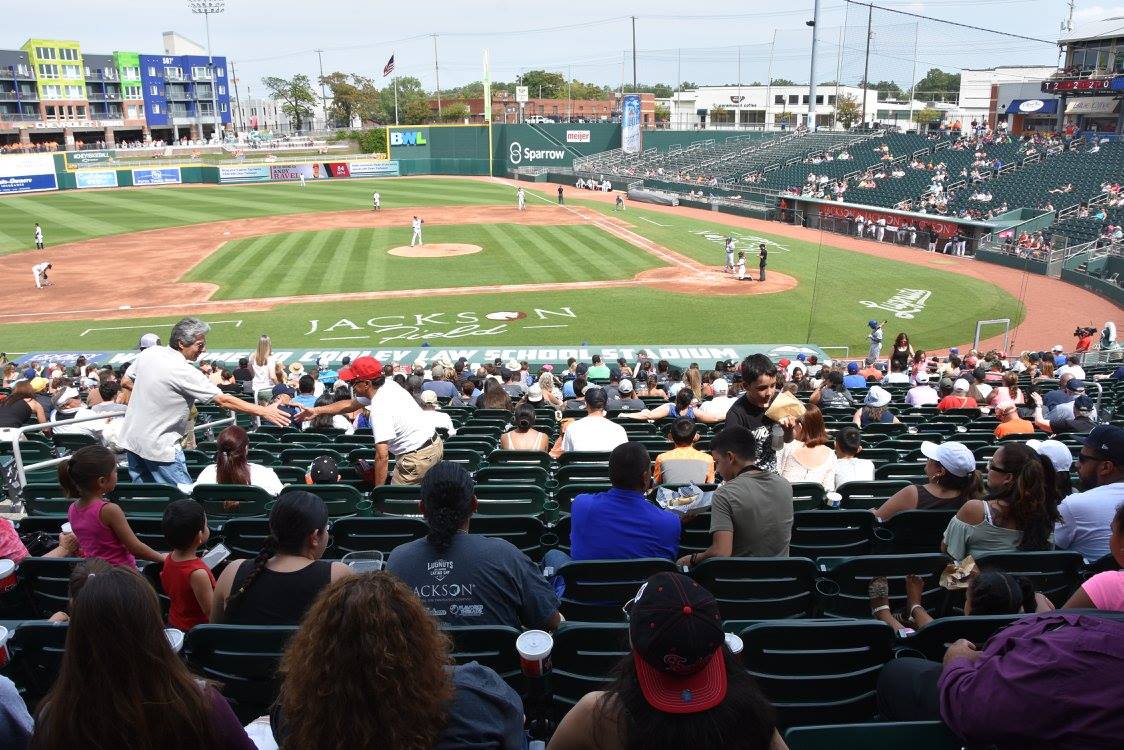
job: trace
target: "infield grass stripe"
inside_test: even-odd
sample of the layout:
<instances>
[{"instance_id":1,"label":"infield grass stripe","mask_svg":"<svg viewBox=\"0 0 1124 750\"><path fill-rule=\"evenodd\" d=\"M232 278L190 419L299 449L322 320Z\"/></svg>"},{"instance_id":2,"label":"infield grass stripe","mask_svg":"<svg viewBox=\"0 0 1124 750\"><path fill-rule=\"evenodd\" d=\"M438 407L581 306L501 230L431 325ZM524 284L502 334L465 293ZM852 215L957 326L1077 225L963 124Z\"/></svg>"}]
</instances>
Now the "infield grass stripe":
<instances>
[{"instance_id":1,"label":"infield grass stripe","mask_svg":"<svg viewBox=\"0 0 1124 750\"><path fill-rule=\"evenodd\" d=\"M359 243L360 235L354 232L338 232L335 255L325 266L324 274L318 289L341 289L345 287L347 278L355 278L358 269L354 267L357 247L365 247L364 243Z\"/></svg>"},{"instance_id":2,"label":"infield grass stripe","mask_svg":"<svg viewBox=\"0 0 1124 750\"><path fill-rule=\"evenodd\" d=\"M546 277L544 281L560 282L565 281L585 281L591 278L584 266L573 257L573 253L569 251L568 246L556 247L547 242L543 236L536 232L529 232L522 227L518 228L526 239L525 249L530 244L538 251L535 253L538 263L544 267Z\"/></svg>"},{"instance_id":3,"label":"infield grass stripe","mask_svg":"<svg viewBox=\"0 0 1124 750\"><path fill-rule=\"evenodd\" d=\"M325 236L320 232L297 232L293 237L273 235L272 250L262 264L261 273L254 274L254 283L250 286L244 287L241 296L247 298L283 295L286 288L299 287L304 281L304 270L310 259L305 254L306 249L313 240Z\"/></svg>"},{"instance_id":4,"label":"infield grass stripe","mask_svg":"<svg viewBox=\"0 0 1124 750\"><path fill-rule=\"evenodd\" d=\"M558 280L550 275L541 263L530 257L527 245L528 238L522 227L505 225L502 227L486 224L477 226L487 237L484 247L486 252L492 252L502 259L505 267L519 266L528 280L545 282Z\"/></svg>"},{"instance_id":5,"label":"infield grass stripe","mask_svg":"<svg viewBox=\"0 0 1124 750\"><path fill-rule=\"evenodd\" d=\"M256 239L250 247L241 250L237 255L234 262L222 269L221 275L216 275L222 286L221 299L236 299L248 297L243 292L258 284L259 269L269 270L269 256L275 251L275 237L268 236ZM286 241L295 241L295 236L289 236Z\"/></svg>"},{"instance_id":6,"label":"infield grass stripe","mask_svg":"<svg viewBox=\"0 0 1124 750\"><path fill-rule=\"evenodd\" d=\"M224 194L216 195L202 189L191 189L181 191L184 195L181 201L187 204L200 206L212 221L266 215L277 213L288 213L295 212L297 208L286 205L278 206L273 210L258 200L244 200L237 197L237 191L227 190Z\"/></svg>"},{"instance_id":7,"label":"infield grass stripe","mask_svg":"<svg viewBox=\"0 0 1124 750\"><path fill-rule=\"evenodd\" d=\"M20 249L26 244L14 235L6 232L0 231L0 253L5 253L14 251ZM34 243L25 243L29 246Z\"/></svg>"},{"instance_id":8,"label":"infield grass stripe","mask_svg":"<svg viewBox=\"0 0 1124 750\"><path fill-rule=\"evenodd\" d=\"M620 274L621 270L613 260L605 257L603 253L591 243L589 234L581 231L582 227L567 228L566 232L557 227L543 227L544 232L550 237L556 239L559 245L567 248L571 252L581 256L588 266L591 265L601 272L594 277L599 279L611 278Z\"/></svg>"},{"instance_id":9,"label":"infield grass stripe","mask_svg":"<svg viewBox=\"0 0 1124 750\"><path fill-rule=\"evenodd\" d=\"M284 256L278 258L268 281L266 288L271 295L287 296L301 293L302 291L315 292L322 290L319 279L323 274L323 266L331 262L332 258L329 242L335 233L322 231L304 234L302 241L293 246ZM313 273L311 269L317 269L320 273Z\"/></svg>"},{"instance_id":10,"label":"infield grass stripe","mask_svg":"<svg viewBox=\"0 0 1124 750\"><path fill-rule=\"evenodd\" d=\"M634 245L606 234L596 228L585 226L574 227L582 235L586 237L590 246L602 249L616 265L618 275L624 269L634 272L667 265L663 260Z\"/></svg>"},{"instance_id":11,"label":"infield grass stripe","mask_svg":"<svg viewBox=\"0 0 1124 750\"><path fill-rule=\"evenodd\" d=\"M388 229L381 227L368 233L364 242L356 242L357 256L354 261L355 265L355 273L349 275L349 279L361 279L364 289L377 290L392 288L387 276L392 272L391 256L386 252L392 244ZM440 286L440 283L428 284L419 279L421 289L427 286Z\"/></svg>"},{"instance_id":12,"label":"infield grass stripe","mask_svg":"<svg viewBox=\"0 0 1124 750\"><path fill-rule=\"evenodd\" d=\"M44 202L37 201L24 197L5 197L4 201L6 205L34 217L31 222L39 221L44 227L45 240L51 241L49 224L62 225L79 236L114 234L126 231L131 227L99 220L92 216L84 199L76 211L59 208Z\"/></svg>"}]
</instances>

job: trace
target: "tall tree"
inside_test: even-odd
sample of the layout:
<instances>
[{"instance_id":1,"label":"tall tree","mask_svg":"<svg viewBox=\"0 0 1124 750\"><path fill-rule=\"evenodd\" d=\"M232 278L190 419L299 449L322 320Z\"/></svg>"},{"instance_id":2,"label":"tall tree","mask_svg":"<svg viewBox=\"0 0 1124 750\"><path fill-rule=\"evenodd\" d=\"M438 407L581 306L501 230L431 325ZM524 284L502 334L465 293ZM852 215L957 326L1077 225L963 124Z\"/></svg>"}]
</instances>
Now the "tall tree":
<instances>
[{"instance_id":1,"label":"tall tree","mask_svg":"<svg viewBox=\"0 0 1124 750\"><path fill-rule=\"evenodd\" d=\"M796 85L794 81L784 78L773 78L770 85L775 86L792 86Z\"/></svg>"},{"instance_id":2,"label":"tall tree","mask_svg":"<svg viewBox=\"0 0 1124 750\"><path fill-rule=\"evenodd\" d=\"M398 121L403 124L418 124L430 121L434 117L428 105L429 96L416 77L406 76L397 79ZM378 91L378 120L385 123L395 123L395 86L391 84Z\"/></svg>"},{"instance_id":3,"label":"tall tree","mask_svg":"<svg viewBox=\"0 0 1124 750\"><path fill-rule=\"evenodd\" d=\"M566 98L566 80L562 74L541 70L531 70L523 73L520 77L520 85L529 87L529 95L533 98Z\"/></svg>"},{"instance_id":4,"label":"tall tree","mask_svg":"<svg viewBox=\"0 0 1124 750\"><path fill-rule=\"evenodd\" d=\"M904 93L901 89L895 82L882 80L872 86L878 93L878 100L895 99L899 99L904 97Z\"/></svg>"},{"instance_id":5,"label":"tall tree","mask_svg":"<svg viewBox=\"0 0 1124 750\"><path fill-rule=\"evenodd\" d=\"M309 77L302 74L298 74L289 79L272 76L263 78L262 82L267 89L271 98L282 102L282 110L291 120L297 130L301 130L305 121L311 119L316 99Z\"/></svg>"},{"instance_id":6,"label":"tall tree","mask_svg":"<svg viewBox=\"0 0 1124 750\"><path fill-rule=\"evenodd\" d=\"M860 102L854 97L846 93L838 99L836 105L836 120L846 129L848 129L861 118L861 109Z\"/></svg>"},{"instance_id":7,"label":"tall tree","mask_svg":"<svg viewBox=\"0 0 1124 750\"><path fill-rule=\"evenodd\" d=\"M946 73L938 68L932 68L916 84L914 98L927 101L956 101L958 97L961 77L959 73Z\"/></svg>"}]
</instances>

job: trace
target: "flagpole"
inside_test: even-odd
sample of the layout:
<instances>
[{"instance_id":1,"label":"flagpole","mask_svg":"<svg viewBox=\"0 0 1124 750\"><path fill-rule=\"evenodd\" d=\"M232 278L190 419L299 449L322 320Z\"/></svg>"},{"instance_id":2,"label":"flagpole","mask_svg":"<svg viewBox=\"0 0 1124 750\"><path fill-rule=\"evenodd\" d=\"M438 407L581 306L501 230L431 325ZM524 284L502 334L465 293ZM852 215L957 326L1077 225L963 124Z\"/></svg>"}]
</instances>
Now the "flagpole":
<instances>
[{"instance_id":1,"label":"flagpole","mask_svg":"<svg viewBox=\"0 0 1124 750\"><path fill-rule=\"evenodd\" d=\"M395 75L394 80L394 96L395 118L395 125L399 124L398 92L397 79L397 75Z\"/></svg>"}]
</instances>

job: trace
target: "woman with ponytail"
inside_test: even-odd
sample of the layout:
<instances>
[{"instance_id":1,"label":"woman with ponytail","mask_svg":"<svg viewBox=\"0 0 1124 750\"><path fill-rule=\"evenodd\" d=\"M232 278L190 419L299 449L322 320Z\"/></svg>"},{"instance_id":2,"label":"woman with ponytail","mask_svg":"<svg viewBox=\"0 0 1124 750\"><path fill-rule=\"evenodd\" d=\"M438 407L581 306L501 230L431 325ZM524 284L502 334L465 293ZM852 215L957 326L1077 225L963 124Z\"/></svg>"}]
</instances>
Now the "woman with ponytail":
<instances>
[{"instance_id":1,"label":"woman with ponytail","mask_svg":"<svg viewBox=\"0 0 1124 750\"><path fill-rule=\"evenodd\" d=\"M278 497L270 513L269 523L270 533L260 552L252 561L233 560L217 580L210 622L249 625L297 625L318 594L330 583L352 573L346 564L321 559L329 542L328 511L322 499L306 490L287 490Z\"/></svg>"},{"instance_id":2,"label":"woman with ponytail","mask_svg":"<svg viewBox=\"0 0 1124 750\"><path fill-rule=\"evenodd\" d=\"M536 420L534 405L527 401L523 401L516 406L514 413L514 429L502 434L500 438L500 448L506 450L537 451L548 451L550 441L548 435L533 428Z\"/></svg>"},{"instance_id":3,"label":"woman with ponytail","mask_svg":"<svg viewBox=\"0 0 1124 750\"><path fill-rule=\"evenodd\" d=\"M390 555L386 567L416 591L426 608L447 625L496 625L553 630L561 621L558 598L535 564L517 548L505 540L468 533L470 519L477 506L473 481L467 470L459 464L443 460L428 471L422 480L420 509L430 529L426 537L399 546Z\"/></svg>"},{"instance_id":4,"label":"woman with ponytail","mask_svg":"<svg viewBox=\"0 0 1124 750\"><path fill-rule=\"evenodd\" d=\"M223 430L218 436L215 463L204 468L196 480L195 485L207 484L246 485L256 486L275 496L282 492L284 485L272 468L249 462L248 457L249 442L247 432L241 427L233 425Z\"/></svg>"},{"instance_id":5,"label":"woman with ponytail","mask_svg":"<svg viewBox=\"0 0 1124 750\"><path fill-rule=\"evenodd\" d=\"M1047 550L1053 547L1052 536L1054 524L1061 519L1057 511L1058 499L1054 468L1049 459L1040 455L1023 443L1004 443L993 456L988 467L987 481L988 493L983 500L971 500L964 504L946 528L941 548L958 561L969 555L978 556L982 553Z\"/></svg>"}]
</instances>

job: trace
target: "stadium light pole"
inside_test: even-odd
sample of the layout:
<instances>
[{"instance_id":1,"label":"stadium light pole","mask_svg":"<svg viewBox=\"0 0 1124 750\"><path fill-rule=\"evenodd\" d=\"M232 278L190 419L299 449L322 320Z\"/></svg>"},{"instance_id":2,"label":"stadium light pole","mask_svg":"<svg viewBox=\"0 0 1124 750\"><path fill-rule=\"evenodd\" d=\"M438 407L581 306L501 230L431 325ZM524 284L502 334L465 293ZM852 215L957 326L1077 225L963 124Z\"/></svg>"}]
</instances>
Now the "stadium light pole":
<instances>
[{"instance_id":1,"label":"stadium light pole","mask_svg":"<svg viewBox=\"0 0 1124 750\"><path fill-rule=\"evenodd\" d=\"M210 84L212 96L212 113L214 120L214 131L213 136L218 140L221 127L221 119L219 115L217 104L217 86L214 68L209 25L209 16L213 14L221 14L225 9L225 0L188 0L189 9L194 13L203 15L205 20L208 60L208 69L210 73Z\"/></svg>"},{"instance_id":2,"label":"stadium light pole","mask_svg":"<svg viewBox=\"0 0 1124 750\"><path fill-rule=\"evenodd\" d=\"M818 33L818 20L820 13L820 0L815 0L813 20L807 23L812 29L812 36L809 85L808 116L808 129L813 132L817 131L816 114L817 108L816 104Z\"/></svg>"}]
</instances>

